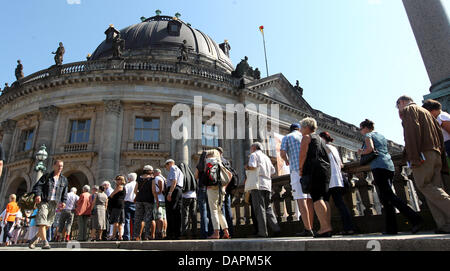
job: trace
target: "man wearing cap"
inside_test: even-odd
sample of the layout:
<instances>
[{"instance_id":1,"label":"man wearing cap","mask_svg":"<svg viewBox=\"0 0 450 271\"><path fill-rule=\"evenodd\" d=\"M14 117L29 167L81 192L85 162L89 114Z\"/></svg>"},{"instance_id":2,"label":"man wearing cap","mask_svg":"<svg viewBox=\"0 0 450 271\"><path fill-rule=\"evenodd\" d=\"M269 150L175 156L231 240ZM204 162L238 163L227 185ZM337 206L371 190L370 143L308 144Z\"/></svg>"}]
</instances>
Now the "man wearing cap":
<instances>
[{"instance_id":1,"label":"man wearing cap","mask_svg":"<svg viewBox=\"0 0 450 271\"><path fill-rule=\"evenodd\" d=\"M302 137L300 130L300 123L293 123L290 127L290 133L283 138L280 150L281 157L290 169L290 177L293 197L297 202L304 226L304 231L296 235L299 236L313 236L312 228L313 224L314 212L313 203L310 195L303 193L302 188L300 183L299 166L300 149Z\"/></svg>"},{"instance_id":2,"label":"man wearing cap","mask_svg":"<svg viewBox=\"0 0 450 271\"><path fill-rule=\"evenodd\" d=\"M175 165L175 161L172 159L170 159L165 162L165 168L169 173L167 179L167 200L166 204L167 218L168 227L167 232L167 239L179 239L182 229L182 190L184 182L184 176L180 169Z\"/></svg>"},{"instance_id":3,"label":"man wearing cap","mask_svg":"<svg viewBox=\"0 0 450 271\"><path fill-rule=\"evenodd\" d=\"M143 175L139 176L134 190L136 195L135 199L136 203L135 216L135 222L133 232L134 240L139 241L142 239L154 239L155 227L155 222L153 218L153 212L154 198L152 190L153 174L153 167L149 165L145 165L143 169ZM142 233L144 224L145 224L145 234L142 238Z\"/></svg>"}]
</instances>

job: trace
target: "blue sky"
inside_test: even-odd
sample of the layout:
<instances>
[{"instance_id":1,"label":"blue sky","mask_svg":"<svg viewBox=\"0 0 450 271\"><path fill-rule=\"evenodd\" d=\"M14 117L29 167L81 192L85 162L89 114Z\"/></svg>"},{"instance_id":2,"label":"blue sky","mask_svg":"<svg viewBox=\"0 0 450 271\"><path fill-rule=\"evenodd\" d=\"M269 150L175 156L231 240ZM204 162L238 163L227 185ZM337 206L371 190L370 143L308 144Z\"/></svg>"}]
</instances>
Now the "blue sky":
<instances>
[{"instance_id":1,"label":"blue sky","mask_svg":"<svg viewBox=\"0 0 450 271\"><path fill-rule=\"evenodd\" d=\"M366 118L373 120L377 131L398 143L403 144L403 133L394 102L401 94L409 94L419 103L428 91L430 83L401 0L283 0L279 1L253 0L192 0L188 1L171 0L17 0L13 1L1 1L0 32L2 39L0 46L0 87L6 82L10 84L15 80L14 73L17 58L22 60L25 76L55 64L51 52L56 50L59 40L64 43L66 50L63 63L81 61L105 39L104 32L110 23L121 29L139 22L140 16L153 17L155 9L160 9L164 15L173 15L177 12L181 13L181 19L206 33L219 43L227 39L231 46L231 58L235 66L244 56L248 56L250 65L259 68L265 76L264 54L261 35L257 27L264 24L270 74L283 73L293 85L297 79L304 90L304 97L312 107L356 125ZM450 11L450 1L444 0L445 4Z\"/></svg>"}]
</instances>

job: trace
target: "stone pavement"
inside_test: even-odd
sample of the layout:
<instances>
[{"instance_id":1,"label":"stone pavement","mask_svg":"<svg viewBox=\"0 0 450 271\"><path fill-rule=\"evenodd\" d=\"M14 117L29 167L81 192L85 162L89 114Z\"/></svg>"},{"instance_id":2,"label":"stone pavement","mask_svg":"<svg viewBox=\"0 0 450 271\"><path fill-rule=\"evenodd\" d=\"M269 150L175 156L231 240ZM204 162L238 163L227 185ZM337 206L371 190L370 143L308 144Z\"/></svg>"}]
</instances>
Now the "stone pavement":
<instances>
[{"instance_id":1,"label":"stone pavement","mask_svg":"<svg viewBox=\"0 0 450 271\"><path fill-rule=\"evenodd\" d=\"M252 239L248 238L225 240L206 240L150 241L134 242L130 241L116 242L85 242L79 243L74 241L67 243L51 243L52 251L90 251L94 250L101 251L107 250L122 251L138 250L153 251L450 251L450 235L426 233L416 234L417 235L405 234L401 234L392 236L377 234L368 234L349 236L335 236L331 238L316 239L314 238L286 237L262 239ZM32 250L23 245L19 245L11 247L1 247L0 251L43 251L39 245L36 249Z\"/></svg>"}]
</instances>

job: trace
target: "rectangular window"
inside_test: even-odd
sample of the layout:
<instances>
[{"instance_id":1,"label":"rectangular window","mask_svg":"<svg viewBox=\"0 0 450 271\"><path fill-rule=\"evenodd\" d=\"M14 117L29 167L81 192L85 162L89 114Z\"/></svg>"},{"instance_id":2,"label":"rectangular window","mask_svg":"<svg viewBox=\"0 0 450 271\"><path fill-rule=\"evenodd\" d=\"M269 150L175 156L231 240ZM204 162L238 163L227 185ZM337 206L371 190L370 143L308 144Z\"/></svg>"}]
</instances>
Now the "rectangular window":
<instances>
[{"instance_id":1,"label":"rectangular window","mask_svg":"<svg viewBox=\"0 0 450 271\"><path fill-rule=\"evenodd\" d=\"M219 132L218 127L214 125L210 125L202 124L202 146L215 147L219 147Z\"/></svg>"},{"instance_id":2,"label":"rectangular window","mask_svg":"<svg viewBox=\"0 0 450 271\"><path fill-rule=\"evenodd\" d=\"M31 150L33 146L34 129L29 129L31 130L26 130L22 132L22 138L21 151L25 152Z\"/></svg>"},{"instance_id":3,"label":"rectangular window","mask_svg":"<svg viewBox=\"0 0 450 271\"><path fill-rule=\"evenodd\" d=\"M90 130L90 126L91 120L72 120L71 123L71 129L69 143L73 144L78 143L87 143L89 142Z\"/></svg>"},{"instance_id":4,"label":"rectangular window","mask_svg":"<svg viewBox=\"0 0 450 271\"><path fill-rule=\"evenodd\" d=\"M135 123L134 141L137 142L158 142L160 141L159 137L160 133L160 120L158 119L145 118L137 117Z\"/></svg>"}]
</instances>

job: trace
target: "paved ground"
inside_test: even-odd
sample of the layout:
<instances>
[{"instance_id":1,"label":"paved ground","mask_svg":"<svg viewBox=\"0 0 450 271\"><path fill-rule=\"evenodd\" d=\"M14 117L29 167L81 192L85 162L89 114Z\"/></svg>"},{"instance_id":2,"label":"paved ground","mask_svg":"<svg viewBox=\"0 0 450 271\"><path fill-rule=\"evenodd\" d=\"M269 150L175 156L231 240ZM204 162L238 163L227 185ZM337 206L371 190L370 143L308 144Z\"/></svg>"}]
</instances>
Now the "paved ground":
<instances>
[{"instance_id":1,"label":"paved ground","mask_svg":"<svg viewBox=\"0 0 450 271\"><path fill-rule=\"evenodd\" d=\"M450 251L450 235L441 235L429 233L422 233L417 235L405 234L401 234L394 236L389 236L378 234L369 234L350 236L335 236L331 238L318 239L314 238L286 237L262 239L242 239L220 240L190 240L168 241L122 242L89 242L51 243L52 251L70 251L74 250L79 251L107 250L122 251L138 250L155 251L381 251L412 251L417 250ZM1 247L0 251L49 251L43 250L39 247L33 250L28 249L26 246L15 246L11 247Z\"/></svg>"}]
</instances>

